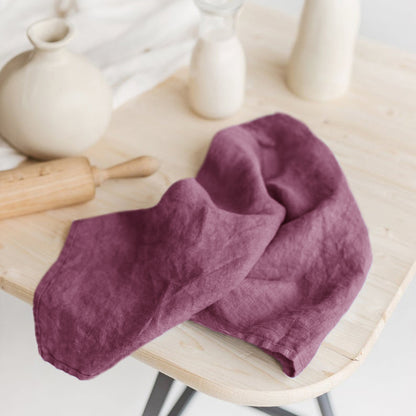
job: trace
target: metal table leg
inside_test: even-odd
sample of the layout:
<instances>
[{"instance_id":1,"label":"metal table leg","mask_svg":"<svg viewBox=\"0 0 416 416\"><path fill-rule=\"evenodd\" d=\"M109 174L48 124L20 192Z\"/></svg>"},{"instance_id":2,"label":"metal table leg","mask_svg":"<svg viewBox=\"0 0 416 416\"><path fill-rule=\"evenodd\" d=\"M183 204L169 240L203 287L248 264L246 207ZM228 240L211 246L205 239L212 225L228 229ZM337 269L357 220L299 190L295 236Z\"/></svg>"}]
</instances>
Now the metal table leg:
<instances>
[{"instance_id":1,"label":"metal table leg","mask_svg":"<svg viewBox=\"0 0 416 416\"><path fill-rule=\"evenodd\" d=\"M317 397L318 404L322 415L323 416L334 416L334 414L330 403L329 394L327 393Z\"/></svg>"},{"instance_id":2,"label":"metal table leg","mask_svg":"<svg viewBox=\"0 0 416 416\"><path fill-rule=\"evenodd\" d=\"M251 407L262 412L270 416L299 416L295 414L284 409L280 407Z\"/></svg>"},{"instance_id":3,"label":"metal table leg","mask_svg":"<svg viewBox=\"0 0 416 416\"><path fill-rule=\"evenodd\" d=\"M174 380L168 376L167 376L159 372L143 413L142 416L158 416L169 392ZM169 413L168 416L180 416L195 394L197 392L190 387L186 387L182 394ZM317 400L322 416L334 416L328 393L318 396ZM297 416L297 415L280 407L252 407L270 416Z\"/></svg>"},{"instance_id":4,"label":"metal table leg","mask_svg":"<svg viewBox=\"0 0 416 416\"><path fill-rule=\"evenodd\" d=\"M141 416L158 416L169 392L171 387L174 380L171 378L159 372L145 408Z\"/></svg>"},{"instance_id":5,"label":"metal table leg","mask_svg":"<svg viewBox=\"0 0 416 416\"><path fill-rule=\"evenodd\" d=\"M169 413L168 416L180 416L187 406L196 392L195 390L187 386L178 400Z\"/></svg>"}]
</instances>

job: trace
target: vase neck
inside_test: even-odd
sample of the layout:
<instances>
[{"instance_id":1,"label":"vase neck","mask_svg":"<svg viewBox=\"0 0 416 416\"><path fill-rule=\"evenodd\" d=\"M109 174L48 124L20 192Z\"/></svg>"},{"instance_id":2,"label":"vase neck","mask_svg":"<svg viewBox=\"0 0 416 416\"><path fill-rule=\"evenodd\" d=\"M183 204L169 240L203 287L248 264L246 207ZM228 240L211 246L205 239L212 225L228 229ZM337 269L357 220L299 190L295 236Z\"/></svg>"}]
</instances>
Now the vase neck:
<instances>
[{"instance_id":1,"label":"vase neck","mask_svg":"<svg viewBox=\"0 0 416 416\"><path fill-rule=\"evenodd\" d=\"M63 19L57 18L49 18L35 23L30 26L27 31L27 35L30 41L34 46L37 53L47 56L62 52L63 48L68 44L72 37L74 31L72 25Z\"/></svg>"}]
</instances>

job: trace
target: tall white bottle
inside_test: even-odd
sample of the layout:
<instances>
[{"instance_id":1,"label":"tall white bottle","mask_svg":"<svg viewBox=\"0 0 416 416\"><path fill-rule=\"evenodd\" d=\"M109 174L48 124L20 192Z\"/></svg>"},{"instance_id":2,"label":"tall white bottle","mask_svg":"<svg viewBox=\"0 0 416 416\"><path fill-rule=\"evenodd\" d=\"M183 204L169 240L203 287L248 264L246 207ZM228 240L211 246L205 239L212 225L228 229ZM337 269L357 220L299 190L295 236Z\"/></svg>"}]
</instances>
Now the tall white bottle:
<instances>
[{"instance_id":1,"label":"tall white bottle","mask_svg":"<svg viewBox=\"0 0 416 416\"><path fill-rule=\"evenodd\" d=\"M237 13L243 3L243 0L194 0L201 12L201 20L198 40L194 49L192 56L189 75L189 99L192 109L198 114L207 118L215 119L228 117L238 111L244 100L246 67L244 51L235 32Z\"/></svg>"},{"instance_id":2,"label":"tall white bottle","mask_svg":"<svg viewBox=\"0 0 416 416\"><path fill-rule=\"evenodd\" d=\"M287 84L294 93L302 98L319 101L335 99L341 96L348 90L353 63L354 51L360 20L360 0L305 0L296 42L293 49L287 71Z\"/></svg>"}]
</instances>

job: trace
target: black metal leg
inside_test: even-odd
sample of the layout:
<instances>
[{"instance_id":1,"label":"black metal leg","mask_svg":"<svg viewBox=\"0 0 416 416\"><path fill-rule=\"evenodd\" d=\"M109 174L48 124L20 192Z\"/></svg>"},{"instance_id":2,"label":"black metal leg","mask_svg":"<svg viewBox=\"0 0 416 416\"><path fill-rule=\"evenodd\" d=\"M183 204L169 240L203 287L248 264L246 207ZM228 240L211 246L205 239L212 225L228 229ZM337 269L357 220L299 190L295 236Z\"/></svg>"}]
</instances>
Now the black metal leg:
<instances>
[{"instance_id":1,"label":"black metal leg","mask_svg":"<svg viewBox=\"0 0 416 416\"><path fill-rule=\"evenodd\" d=\"M174 380L168 376L167 376L159 372L143 413L142 416L159 416L161 410ZM186 387L182 394L169 413L168 416L180 416L195 394L197 392L190 387ZM322 416L334 416L328 393L318 396L317 400ZM297 416L296 414L279 407L252 407L270 416Z\"/></svg>"},{"instance_id":2,"label":"black metal leg","mask_svg":"<svg viewBox=\"0 0 416 416\"><path fill-rule=\"evenodd\" d=\"M195 390L189 387L186 387L182 394L169 413L168 416L180 416L187 406L196 392Z\"/></svg>"},{"instance_id":3,"label":"black metal leg","mask_svg":"<svg viewBox=\"0 0 416 416\"><path fill-rule=\"evenodd\" d=\"M141 416L158 416L163 405L169 392L171 387L174 380L166 375L159 372L145 408Z\"/></svg>"},{"instance_id":4,"label":"black metal leg","mask_svg":"<svg viewBox=\"0 0 416 416\"><path fill-rule=\"evenodd\" d=\"M282 408L278 407L252 407L270 416L297 416L297 415Z\"/></svg>"},{"instance_id":5,"label":"black metal leg","mask_svg":"<svg viewBox=\"0 0 416 416\"><path fill-rule=\"evenodd\" d=\"M317 400L322 416L334 416L334 414L330 403L329 394L327 393L317 397ZM293 413L279 407L252 407L270 416L298 416Z\"/></svg>"},{"instance_id":6,"label":"black metal leg","mask_svg":"<svg viewBox=\"0 0 416 416\"><path fill-rule=\"evenodd\" d=\"M318 404L322 415L323 416L334 416L334 414L330 403L329 394L327 393L317 397Z\"/></svg>"}]
</instances>

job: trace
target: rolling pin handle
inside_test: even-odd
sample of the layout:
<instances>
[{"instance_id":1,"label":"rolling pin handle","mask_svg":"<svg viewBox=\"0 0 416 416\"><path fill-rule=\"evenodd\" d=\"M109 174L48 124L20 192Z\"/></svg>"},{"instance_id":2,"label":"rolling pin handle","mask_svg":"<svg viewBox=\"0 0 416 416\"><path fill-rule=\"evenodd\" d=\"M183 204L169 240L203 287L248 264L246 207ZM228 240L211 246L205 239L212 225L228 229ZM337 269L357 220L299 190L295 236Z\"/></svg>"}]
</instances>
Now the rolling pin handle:
<instances>
[{"instance_id":1,"label":"rolling pin handle","mask_svg":"<svg viewBox=\"0 0 416 416\"><path fill-rule=\"evenodd\" d=\"M100 186L106 179L125 178L133 178L150 176L158 170L160 166L160 162L156 158L149 156L143 156L136 158L111 167L106 169L99 169L95 167L91 167L95 185Z\"/></svg>"}]
</instances>

